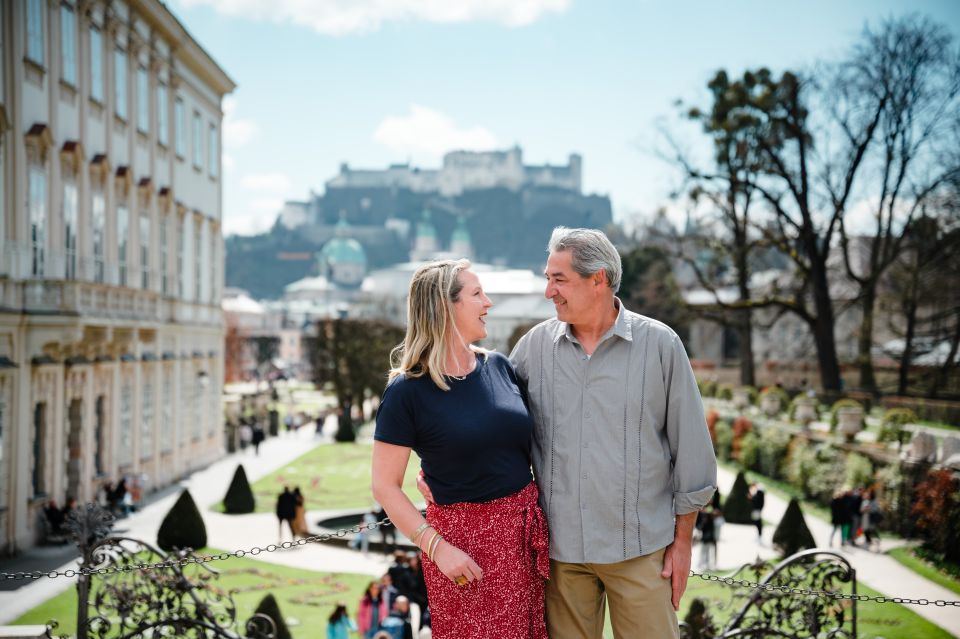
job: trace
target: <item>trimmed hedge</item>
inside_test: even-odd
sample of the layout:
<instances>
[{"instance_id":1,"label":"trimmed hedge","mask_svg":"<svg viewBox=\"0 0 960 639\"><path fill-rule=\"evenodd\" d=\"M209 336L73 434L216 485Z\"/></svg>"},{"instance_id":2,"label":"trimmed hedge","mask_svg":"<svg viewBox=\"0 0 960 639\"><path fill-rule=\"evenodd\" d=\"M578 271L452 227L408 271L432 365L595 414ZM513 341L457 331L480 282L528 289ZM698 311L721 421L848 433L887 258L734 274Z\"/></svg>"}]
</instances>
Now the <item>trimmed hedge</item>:
<instances>
[{"instance_id":1,"label":"trimmed hedge","mask_svg":"<svg viewBox=\"0 0 960 639\"><path fill-rule=\"evenodd\" d=\"M800 505L796 498L792 498L789 503L782 519L776 529L773 536L773 544L781 553L783 557L788 557L802 550L815 548L816 544L805 521Z\"/></svg>"},{"instance_id":2,"label":"trimmed hedge","mask_svg":"<svg viewBox=\"0 0 960 639\"><path fill-rule=\"evenodd\" d=\"M164 551L189 548L198 549L207 546L207 535L204 522L201 514L188 490L185 489L161 523L157 536L157 545Z\"/></svg>"},{"instance_id":3,"label":"trimmed hedge","mask_svg":"<svg viewBox=\"0 0 960 639\"><path fill-rule=\"evenodd\" d=\"M255 497L248 480L243 465L238 465L227 492L223 500L224 512L228 514L245 514L255 512Z\"/></svg>"},{"instance_id":4,"label":"trimmed hedge","mask_svg":"<svg viewBox=\"0 0 960 639\"><path fill-rule=\"evenodd\" d=\"M272 619L277 628L274 634L274 639L292 639L290 632L286 624L275 597L271 594L267 594L261 601L255 610L255 614L262 614Z\"/></svg>"},{"instance_id":5,"label":"trimmed hedge","mask_svg":"<svg viewBox=\"0 0 960 639\"><path fill-rule=\"evenodd\" d=\"M752 508L749 495L749 488L743 472L741 470L737 475L734 483L729 494L723 502L723 515L726 522L736 524L752 524L751 516Z\"/></svg>"}]
</instances>

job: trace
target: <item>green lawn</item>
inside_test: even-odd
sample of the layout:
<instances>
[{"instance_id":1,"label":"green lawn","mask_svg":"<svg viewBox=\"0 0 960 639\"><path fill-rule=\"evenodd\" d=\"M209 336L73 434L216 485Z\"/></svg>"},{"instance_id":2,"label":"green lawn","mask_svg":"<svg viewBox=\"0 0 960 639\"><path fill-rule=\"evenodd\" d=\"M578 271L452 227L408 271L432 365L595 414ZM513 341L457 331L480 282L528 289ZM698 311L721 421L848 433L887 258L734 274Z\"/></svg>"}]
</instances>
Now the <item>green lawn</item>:
<instances>
[{"instance_id":1,"label":"green lawn","mask_svg":"<svg viewBox=\"0 0 960 639\"><path fill-rule=\"evenodd\" d=\"M960 580L954 578L940 570L933 564L920 557L915 554L912 547L906 546L889 550L888 554L901 564L927 579L960 595Z\"/></svg>"},{"instance_id":2,"label":"green lawn","mask_svg":"<svg viewBox=\"0 0 960 639\"><path fill-rule=\"evenodd\" d=\"M374 501L371 492L371 470L372 444L338 443L319 446L279 469L253 483L252 487L256 498L256 512L274 512L276 495L282 491L284 486L299 486L306 497L306 510L317 510L363 508L374 506ZM424 500L416 489L416 476L419 469L419 459L412 452L404 483L404 490L416 505Z\"/></svg>"},{"instance_id":3,"label":"green lawn","mask_svg":"<svg viewBox=\"0 0 960 639\"><path fill-rule=\"evenodd\" d=\"M243 622L250 617L263 597L270 592L274 595L295 639L314 639L325 635L326 621L338 601L345 601L351 614L355 616L359 599L371 578L367 575L318 572L275 565L256 560L232 558L210 564L221 574L213 583L222 591L236 590L234 600L237 606L237 618ZM74 634L76 630L77 595L73 587L31 610L16 620L14 624L44 624L54 618L60 623L54 634ZM207 549L203 552L215 553L220 551Z\"/></svg>"},{"instance_id":4,"label":"green lawn","mask_svg":"<svg viewBox=\"0 0 960 639\"><path fill-rule=\"evenodd\" d=\"M234 598L238 608L238 619L245 620L251 615L262 598L270 592L276 597L295 639L312 639L323 636L326 620L337 601L345 601L354 616L360 596L370 578L364 575L320 572L279 566L251 559L232 559L212 563L221 575L213 584L222 591L236 590ZM927 639L950 639L951 635L924 620L907 607L894 604L862 603L858 604L859 637L923 637ZM75 590L71 588L20 617L15 624L42 624L54 618L60 622L56 634L71 634L75 632L76 598ZM679 614L681 620L694 597L707 599L709 607L724 618L728 615L710 602L729 602L731 588L692 577ZM861 585L858 590L860 594L875 595L879 594ZM608 619L604 637L613 638ZM742 605L739 600L730 610L738 611Z\"/></svg>"}]
</instances>

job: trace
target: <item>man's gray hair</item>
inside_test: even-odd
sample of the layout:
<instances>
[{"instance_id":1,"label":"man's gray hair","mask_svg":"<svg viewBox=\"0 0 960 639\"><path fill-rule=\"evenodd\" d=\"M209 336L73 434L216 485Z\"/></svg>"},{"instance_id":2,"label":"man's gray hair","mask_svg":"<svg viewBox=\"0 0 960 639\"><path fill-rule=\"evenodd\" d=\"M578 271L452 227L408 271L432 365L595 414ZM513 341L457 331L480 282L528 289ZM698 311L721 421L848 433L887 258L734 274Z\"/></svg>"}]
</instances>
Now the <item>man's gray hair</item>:
<instances>
[{"instance_id":1,"label":"man's gray hair","mask_svg":"<svg viewBox=\"0 0 960 639\"><path fill-rule=\"evenodd\" d=\"M584 277L589 277L601 270L605 272L608 284L614 293L618 291L621 283L622 267L620 255L612 243L603 232L593 229L556 227L553 231L547 247L548 252L571 251L571 265L576 273Z\"/></svg>"}]
</instances>

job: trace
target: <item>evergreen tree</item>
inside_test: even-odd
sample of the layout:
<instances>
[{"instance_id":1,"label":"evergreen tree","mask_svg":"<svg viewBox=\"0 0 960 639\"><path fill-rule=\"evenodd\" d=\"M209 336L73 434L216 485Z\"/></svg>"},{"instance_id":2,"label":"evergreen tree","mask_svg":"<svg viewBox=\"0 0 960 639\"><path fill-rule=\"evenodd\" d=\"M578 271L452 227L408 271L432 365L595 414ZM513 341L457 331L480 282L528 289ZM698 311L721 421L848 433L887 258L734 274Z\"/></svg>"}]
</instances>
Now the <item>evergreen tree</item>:
<instances>
[{"instance_id":1,"label":"evergreen tree","mask_svg":"<svg viewBox=\"0 0 960 639\"><path fill-rule=\"evenodd\" d=\"M207 535L204 522L198 509L188 490L184 490L174 505L165 517L162 522L157 535L157 545L164 551L187 548L197 549L207 546Z\"/></svg>"},{"instance_id":2,"label":"evergreen tree","mask_svg":"<svg viewBox=\"0 0 960 639\"><path fill-rule=\"evenodd\" d=\"M742 471L738 473L730 493L723 503L723 515L726 523L743 524L752 524L751 518L752 506L750 501L748 484Z\"/></svg>"},{"instance_id":3,"label":"evergreen tree","mask_svg":"<svg viewBox=\"0 0 960 639\"><path fill-rule=\"evenodd\" d=\"M781 552L784 559L802 550L815 548L816 544L810 531L806 524L800 505L796 498L792 498L789 503L782 519L774 532L773 541L774 546Z\"/></svg>"},{"instance_id":4,"label":"evergreen tree","mask_svg":"<svg viewBox=\"0 0 960 639\"><path fill-rule=\"evenodd\" d=\"M255 498L245 473L245 469L242 465L238 465L228 490L223 500L224 512L228 514L245 514L254 512L255 508Z\"/></svg>"},{"instance_id":5,"label":"evergreen tree","mask_svg":"<svg viewBox=\"0 0 960 639\"><path fill-rule=\"evenodd\" d=\"M255 614L262 614L272 619L276 627L276 631L274 634L274 639L292 639L281 612L278 603L272 594L267 594L261 601L255 610Z\"/></svg>"}]
</instances>

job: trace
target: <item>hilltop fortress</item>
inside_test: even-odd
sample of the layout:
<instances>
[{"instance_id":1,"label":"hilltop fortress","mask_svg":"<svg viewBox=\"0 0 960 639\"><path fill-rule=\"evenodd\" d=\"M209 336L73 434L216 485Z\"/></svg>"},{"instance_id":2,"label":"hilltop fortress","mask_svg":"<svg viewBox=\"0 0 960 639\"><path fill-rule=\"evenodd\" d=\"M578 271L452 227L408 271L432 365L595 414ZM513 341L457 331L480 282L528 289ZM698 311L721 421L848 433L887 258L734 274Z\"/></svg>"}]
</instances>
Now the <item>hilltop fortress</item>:
<instances>
[{"instance_id":1,"label":"hilltop fortress","mask_svg":"<svg viewBox=\"0 0 960 639\"><path fill-rule=\"evenodd\" d=\"M232 238L227 267L228 283L247 289L256 296L273 297L287 284L306 276L332 274L346 239L351 240L351 256L357 253L353 241L363 249L365 270L442 255L470 258L490 264L540 270L545 259L544 249L551 230L557 225L604 228L613 220L608 196L582 193L582 158L572 153L564 165L524 165L520 147L503 150L481 152L455 151L445 154L440 168L434 169L398 164L382 169L354 169L343 163L339 173L325 182L324 194L312 194L307 201L287 201L267 242L258 242L256 238ZM294 252L318 255L308 263L283 260L282 255ZM255 270L249 258L258 253ZM350 279L358 282L360 273Z\"/></svg>"}]
</instances>

